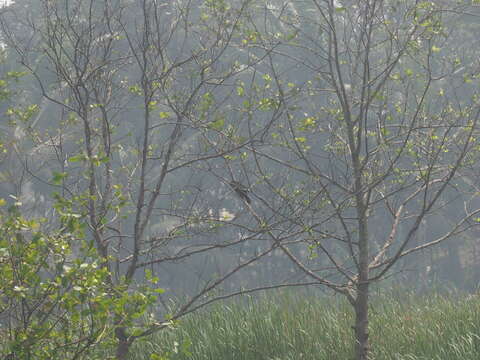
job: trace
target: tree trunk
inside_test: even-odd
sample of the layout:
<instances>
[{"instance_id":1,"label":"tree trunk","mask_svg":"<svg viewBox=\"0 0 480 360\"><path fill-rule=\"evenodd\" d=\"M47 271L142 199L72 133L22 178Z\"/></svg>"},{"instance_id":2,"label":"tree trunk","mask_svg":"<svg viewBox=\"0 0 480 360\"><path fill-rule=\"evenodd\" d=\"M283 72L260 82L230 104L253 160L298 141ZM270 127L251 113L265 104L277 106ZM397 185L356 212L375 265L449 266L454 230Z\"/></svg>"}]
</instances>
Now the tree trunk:
<instances>
[{"instance_id":1,"label":"tree trunk","mask_svg":"<svg viewBox=\"0 0 480 360\"><path fill-rule=\"evenodd\" d=\"M369 338L368 327L368 307L369 289L369 285L368 281L364 282L360 282L357 287L357 297L354 305L355 311L355 324L354 328L355 332L355 360L368 360L369 356L369 343L368 336Z\"/></svg>"},{"instance_id":2,"label":"tree trunk","mask_svg":"<svg viewBox=\"0 0 480 360\"><path fill-rule=\"evenodd\" d=\"M357 206L359 218L359 251L357 292L354 304L356 318L355 319L355 360L368 360L369 356L368 325L369 286L369 244L368 221L368 212L363 198L358 191L357 200ZM361 189L361 182L358 176L356 184L356 189Z\"/></svg>"},{"instance_id":3,"label":"tree trunk","mask_svg":"<svg viewBox=\"0 0 480 360\"><path fill-rule=\"evenodd\" d=\"M126 329L122 327L120 327L115 329L115 335L118 341L116 349L116 360L125 360L128 358L129 350L131 343L131 342L126 334Z\"/></svg>"}]
</instances>

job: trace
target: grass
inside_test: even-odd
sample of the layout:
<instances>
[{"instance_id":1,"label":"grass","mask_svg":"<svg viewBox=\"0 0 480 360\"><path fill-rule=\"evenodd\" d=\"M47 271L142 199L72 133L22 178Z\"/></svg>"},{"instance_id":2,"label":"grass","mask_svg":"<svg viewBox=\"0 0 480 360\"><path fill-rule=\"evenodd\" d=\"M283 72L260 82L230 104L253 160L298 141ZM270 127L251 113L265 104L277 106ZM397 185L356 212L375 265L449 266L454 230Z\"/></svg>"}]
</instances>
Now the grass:
<instances>
[{"instance_id":1,"label":"grass","mask_svg":"<svg viewBox=\"0 0 480 360\"><path fill-rule=\"evenodd\" d=\"M349 304L336 299L326 298L303 297L281 293L242 303L234 302L218 304L203 312L184 318L177 328L161 332L134 345L132 360L148 360L154 354L173 360L346 360L352 359L353 330L353 314ZM372 359L386 360L480 360L480 298L473 296L459 298L435 296L418 298L410 295L397 299L387 296L377 296L372 300L370 324Z\"/></svg>"}]
</instances>

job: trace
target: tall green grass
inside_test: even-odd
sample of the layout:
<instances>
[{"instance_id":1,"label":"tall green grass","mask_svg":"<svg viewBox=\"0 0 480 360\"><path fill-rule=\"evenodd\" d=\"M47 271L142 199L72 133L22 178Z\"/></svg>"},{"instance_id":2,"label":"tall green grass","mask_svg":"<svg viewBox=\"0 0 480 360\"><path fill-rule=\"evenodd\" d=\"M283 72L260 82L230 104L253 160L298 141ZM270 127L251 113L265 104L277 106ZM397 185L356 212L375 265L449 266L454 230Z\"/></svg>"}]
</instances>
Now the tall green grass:
<instances>
[{"instance_id":1,"label":"tall green grass","mask_svg":"<svg viewBox=\"0 0 480 360\"><path fill-rule=\"evenodd\" d=\"M353 314L350 305L336 299L295 296L290 294L281 293L242 303L234 302L218 304L203 312L184 318L177 328L161 332L136 344L132 350L132 360L149 359L154 354L173 360L195 359L200 360L347 360L352 358L353 334ZM370 324L372 352L372 359L389 360L480 360L480 299L474 296L459 298L433 296L426 297L404 296L400 299L387 296L377 296L372 300Z\"/></svg>"}]
</instances>

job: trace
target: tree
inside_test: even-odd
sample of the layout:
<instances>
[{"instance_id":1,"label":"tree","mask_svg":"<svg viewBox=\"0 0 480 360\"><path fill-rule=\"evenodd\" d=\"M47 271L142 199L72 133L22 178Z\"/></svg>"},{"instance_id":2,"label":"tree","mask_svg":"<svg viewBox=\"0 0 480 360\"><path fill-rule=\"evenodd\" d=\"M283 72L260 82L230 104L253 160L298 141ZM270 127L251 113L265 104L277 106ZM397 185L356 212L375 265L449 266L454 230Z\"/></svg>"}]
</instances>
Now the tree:
<instances>
[{"instance_id":1,"label":"tree","mask_svg":"<svg viewBox=\"0 0 480 360\"><path fill-rule=\"evenodd\" d=\"M478 77L471 67L466 75L458 72L464 66L451 41L456 23L466 12L466 8L450 7L441 2L391 1L374 0L358 2L313 0L300 9L295 2L274 2L265 11L265 19L280 31L259 34L259 47L269 43L273 37L283 41L269 56L270 68L266 76L272 88L271 102L286 115L272 127L270 147L257 148L253 143L251 148L256 161L256 175L265 185L262 196L268 191L290 210L282 213L300 231L310 254L295 253L295 247L278 242L279 248L306 276L346 296L355 311L355 360L369 359L368 311L371 286L386 278L402 258L457 236L475 225L479 210L468 196L463 197L463 210L450 216L451 223L435 237L417 237L423 227L437 220L440 209L449 205L453 191L465 195L475 193L475 184L462 181L461 171L477 159L478 96L471 84ZM291 174L290 178L276 177L276 173ZM282 207L269 206L272 211Z\"/></svg>"},{"instance_id":2,"label":"tree","mask_svg":"<svg viewBox=\"0 0 480 360\"><path fill-rule=\"evenodd\" d=\"M103 295L111 289L106 281L107 271L99 266L97 252L84 241L78 246L81 239L79 230L69 231L66 227L59 232L48 234L40 230L42 219L27 219L20 215L18 205L12 205L8 211L3 211L0 216L1 235L0 240L0 268L3 278L0 288L1 351L3 359L77 359L83 357L93 358L100 345L111 337L113 327L105 309L114 305ZM77 254L72 258L74 247Z\"/></svg>"},{"instance_id":3,"label":"tree","mask_svg":"<svg viewBox=\"0 0 480 360\"><path fill-rule=\"evenodd\" d=\"M56 189L49 221L62 227L73 218L86 223L86 237L99 254L99 265L107 274L107 306L103 308L113 320L117 359L126 359L133 341L170 326L179 318L214 301L257 289L221 292L223 284L273 251L278 244L262 241L268 223L251 226L241 210L251 202L243 187L231 187L241 181L234 167L243 165L245 148L254 142L260 142L279 114L263 112L261 123L255 121L253 105L244 99L244 80L250 78L254 88L255 74L253 68L265 58L265 50L249 48L249 1L234 2L214 1L174 2L145 0L139 1L42 1L38 2L34 16L20 0L4 11L2 19L3 36L19 61L37 83L33 99L39 103L29 121L21 122L14 111L10 116L25 131L32 146L19 152L22 168L35 184ZM161 270L164 277L170 274L187 280L188 296L179 297L173 309L164 304L157 274ZM181 275L176 264L188 262L193 267L197 257L206 262L221 256L228 258L206 273ZM173 280L171 292L183 287L179 280ZM234 206L234 211L226 211L225 198ZM145 320L147 310L154 315Z\"/></svg>"},{"instance_id":4,"label":"tree","mask_svg":"<svg viewBox=\"0 0 480 360\"><path fill-rule=\"evenodd\" d=\"M112 288L106 284L107 272L99 267L99 259L94 248L84 240L84 232L80 222L74 217L70 217L59 230L45 230L45 218L24 217L21 201L11 193L9 201L0 197L0 270L2 277L0 288L0 352L3 359L50 359L54 358L75 359L82 357L93 358L91 351L111 336L112 325L104 306L109 302L103 295ZM19 93L15 86L24 74L15 71L4 71L4 78L0 81L2 106ZM2 136L0 140L1 164L12 162L16 152L20 147L15 136L11 138ZM29 121L30 112L10 107L7 113L16 113L25 121ZM72 256L74 250L76 257Z\"/></svg>"}]
</instances>

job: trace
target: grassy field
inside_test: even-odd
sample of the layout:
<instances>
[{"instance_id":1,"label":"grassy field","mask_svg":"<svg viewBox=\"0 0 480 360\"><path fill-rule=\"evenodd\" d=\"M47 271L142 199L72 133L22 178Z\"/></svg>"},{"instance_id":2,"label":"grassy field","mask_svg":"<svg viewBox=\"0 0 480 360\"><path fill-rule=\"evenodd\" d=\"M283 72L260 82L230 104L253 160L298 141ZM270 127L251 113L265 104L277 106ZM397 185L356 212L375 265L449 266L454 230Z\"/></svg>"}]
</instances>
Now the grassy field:
<instances>
[{"instance_id":1,"label":"grassy field","mask_svg":"<svg viewBox=\"0 0 480 360\"><path fill-rule=\"evenodd\" d=\"M177 328L159 333L152 337L135 345L132 359L213 360L314 360L346 360L351 358L352 336L352 313L349 305L341 301L315 298L310 296L298 296L282 293L268 296L242 304L238 303L218 304L201 313L184 318ZM402 300L396 300L392 297L378 296L373 300L371 310L371 337L373 359L410 360L480 360L480 298L473 296L457 298L432 295L427 297L402 296Z\"/></svg>"}]
</instances>

